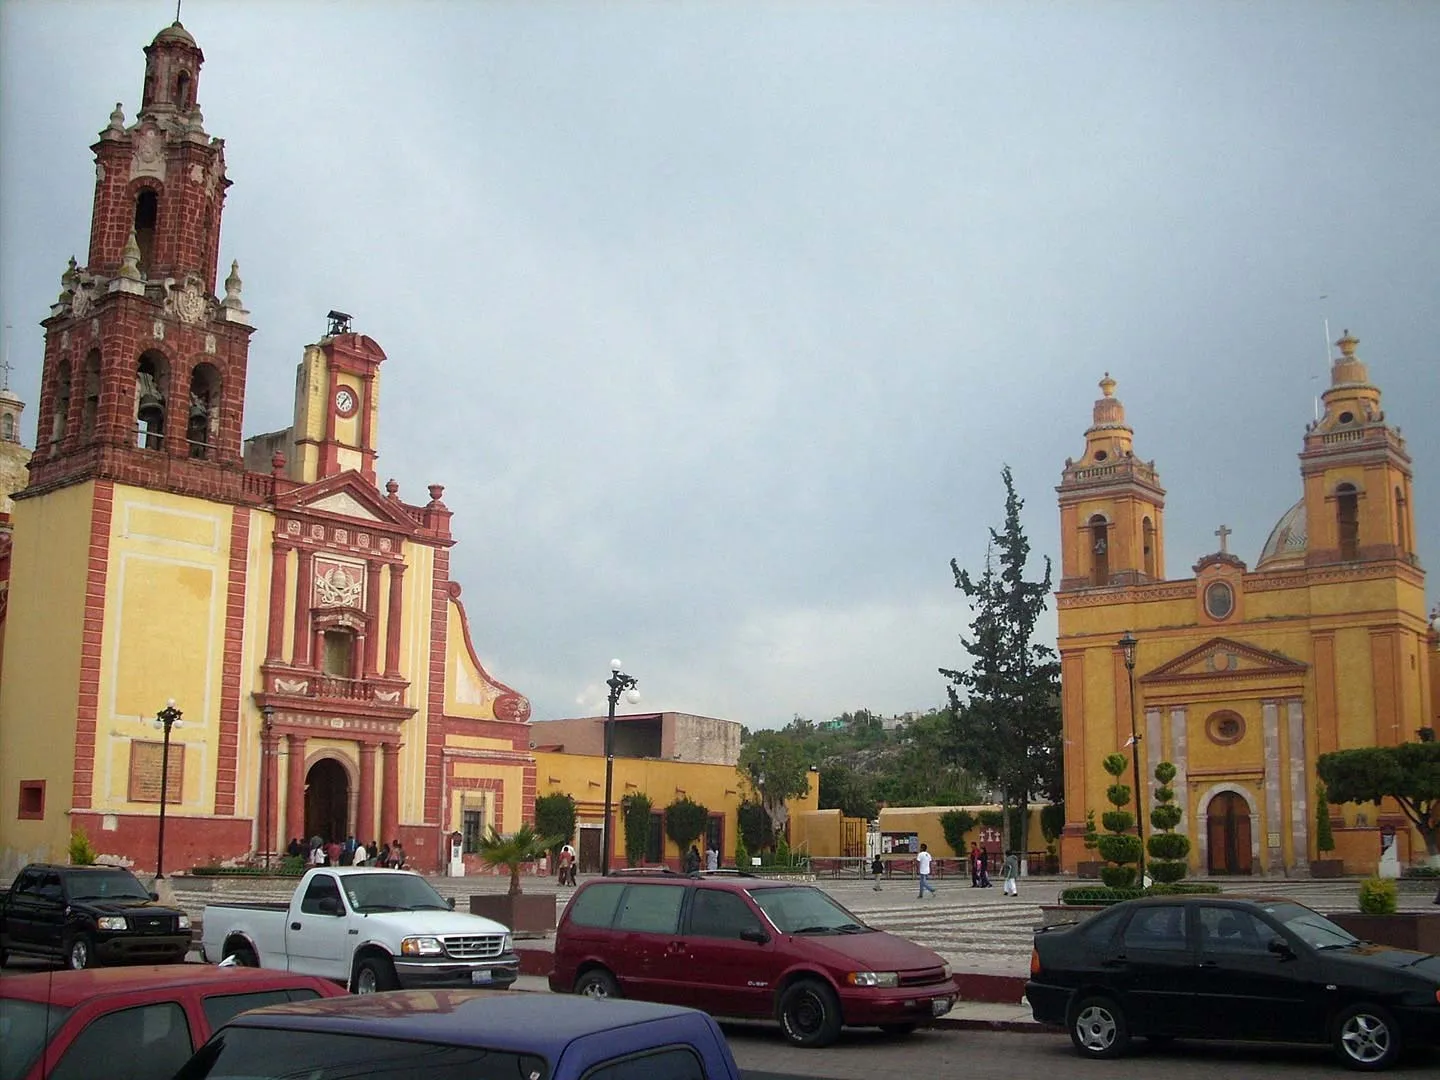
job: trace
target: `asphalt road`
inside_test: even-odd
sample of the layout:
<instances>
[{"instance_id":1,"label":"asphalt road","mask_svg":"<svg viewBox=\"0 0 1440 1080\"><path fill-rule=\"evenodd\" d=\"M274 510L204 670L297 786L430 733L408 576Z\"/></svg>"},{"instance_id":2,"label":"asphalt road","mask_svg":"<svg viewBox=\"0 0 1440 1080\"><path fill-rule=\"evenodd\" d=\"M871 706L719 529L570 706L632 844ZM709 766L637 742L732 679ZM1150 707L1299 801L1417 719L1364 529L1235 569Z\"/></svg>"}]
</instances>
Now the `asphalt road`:
<instances>
[{"instance_id":1,"label":"asphalt road","mask_svg":"<svg viewBox=\"0 0 1440 1080\"><path fill-rule=\"evenodd\" d=\"M886 1077L963 1077L967 1080L1115 1080L1121 1078L1180 1080L1216 1080L1217 1076L1255 1080L1342 1077L1350 1074L1322 1047L1181 1042L1157 1048L1137 1039L1130 1054L1112 1061L1087 1061L1078 1057L1064 1033L1016 1033L937 1028L895 1038L872 1030L845 1031L836 1045L819 1051L788 1047L775 1026L724 1023L724 1029L734 1055L747 1080L765 1080L769 1077L812 1077L830 1080L873 1080ZM1406 1059L1388 1076L1437 1076L1440 1056L1429 1054Z\"/></svg>"}]
</instances>

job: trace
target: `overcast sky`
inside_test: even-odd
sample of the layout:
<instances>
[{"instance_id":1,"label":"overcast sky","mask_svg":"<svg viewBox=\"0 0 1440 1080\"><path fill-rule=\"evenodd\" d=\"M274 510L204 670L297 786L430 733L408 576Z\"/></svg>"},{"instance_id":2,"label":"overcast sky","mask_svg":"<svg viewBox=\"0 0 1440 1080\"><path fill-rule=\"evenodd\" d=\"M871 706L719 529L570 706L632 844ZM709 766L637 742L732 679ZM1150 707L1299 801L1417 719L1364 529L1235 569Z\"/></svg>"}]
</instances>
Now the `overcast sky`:
<instances>
[{"instance_id":1,"label":"overcast sky","mask_svg":"<svg viewBox=\"0 0 1440 1080\"><path fill-rule=\"evenodd\" d=\"M1013 467L1035 553L1059 556L1055 485L1066 457L1079 455L1102 373L1116 376L1141 456L1155 461L1167 490L1167 570L1180 578L1230 524L1232 548L1253 567L1272 524L1301 495L1296 453L1328 374L1326 342L1350 327L1415 460L1420 559L1440 569L1440 313L1440 3L354 3L185 0L182 19L206 53L198 94L208 131L225 139L230 178L220 273L238 258L253 322L245 434L289 425L296 363L337 307L384 347L379 471L413 503L441 482L459 540L453 558L480 658L494 676L530 697L536 719L600 712L612 655L640 680L644 709L673 709L768 726L865 707L887 714L939 705L969 616L947 562L978 569L1003 508L1002 464ZM7 0L0 7L0 295L13 387L29 401L32 439L45 318L69 255L85 259L94 177L90 147L118 99L135 118L147 42L174 17L167 2Z\"/></svg>"}]
</instances>

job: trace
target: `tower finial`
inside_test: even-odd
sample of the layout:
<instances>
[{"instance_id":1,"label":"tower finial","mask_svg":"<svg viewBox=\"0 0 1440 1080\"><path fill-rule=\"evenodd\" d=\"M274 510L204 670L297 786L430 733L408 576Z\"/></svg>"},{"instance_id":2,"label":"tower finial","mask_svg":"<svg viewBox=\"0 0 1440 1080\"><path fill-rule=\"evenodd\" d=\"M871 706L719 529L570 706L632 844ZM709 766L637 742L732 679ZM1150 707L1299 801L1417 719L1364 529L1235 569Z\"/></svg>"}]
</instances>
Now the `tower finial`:
<instances>
[{"instance_id":1,"label":"tower finial","mask_svg":"<svg viewBox=\"0 0 1440 1080\"><path fill-rule=\"evenodd\" d=\"M1110 375L1107 370L1099 384L1101 390L1104 397L1109 398L1113 397L1117 383Z\"/></svg>"},{"instance_id":2,"label":"tower finial","mask_svg":"<svg viewBox=\"0 0 1440 1080\"><path fill-rule=\"evenodd\" d=\"M1353 358L1359 340L1353 336L1348 329L1343 330L1342 337L1335 343L1340 349L1344 358L1349 359Z\"/></svg>"}]
</instances>

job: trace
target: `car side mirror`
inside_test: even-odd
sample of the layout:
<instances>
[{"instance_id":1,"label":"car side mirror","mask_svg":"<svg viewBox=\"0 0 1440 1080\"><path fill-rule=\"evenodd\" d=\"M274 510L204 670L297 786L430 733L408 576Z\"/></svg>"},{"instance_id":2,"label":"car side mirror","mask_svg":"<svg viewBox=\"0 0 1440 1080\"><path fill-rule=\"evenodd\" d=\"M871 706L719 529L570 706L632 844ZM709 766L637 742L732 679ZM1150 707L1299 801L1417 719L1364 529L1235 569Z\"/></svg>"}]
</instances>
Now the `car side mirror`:
<instances>
[{"instance_id":1,"label":"car side mirror","mask_svg":"<svg viewBox=\"0 0 1440 1080\"><path fill-rule=\"evenodd\" d=\"M150 900L153 901L158 902L160 898L158 892L152 891L148 893L148 895Z\"/></svg>"},{"instance_id":2,"label":"car side mirror","mask_svg":"<svg viewBox=\"0 0 1440 1080\"><path fill-rule=\"evenodd\" d=\"M340 915L341 913L339 901L333 897L323 897L317 900L317 910L319 914L334 916Z\"/></svg>"},{"instance_id":3,"label":"car side mirror","mask_svg":"<svg viewBox=\"0 0 1440 1080\"><path fill-rule=\"evenodd\" d=\"M1268 952L1276 955L1283 959L1293 959L1295 955L1293 950L1288 942L1283 938L1277 936L1271 939L1267 946Z\"/></svg>"},{"instance_id":4,"label":"car side mirror","mask_svg":"<svg viewBox=\"0 0 1440 1080\"><path fill-rule=\"evenodd\" d=\"M454 910L456 905L456 901L454 897L447 898L447 903L450 910Z\"/></svg>"},{"instance_id":5,"label":"car side mirror","mask_svg":"<svg viewBox=\"0 0 1440 1080\"><path fill-rule=\"evenodd\" d=\"M760 928L748 928L741 931L740 936L741 940L748 941L763 945L770 941L770 935L764 930Z\"/></svg>"}]
</instances>

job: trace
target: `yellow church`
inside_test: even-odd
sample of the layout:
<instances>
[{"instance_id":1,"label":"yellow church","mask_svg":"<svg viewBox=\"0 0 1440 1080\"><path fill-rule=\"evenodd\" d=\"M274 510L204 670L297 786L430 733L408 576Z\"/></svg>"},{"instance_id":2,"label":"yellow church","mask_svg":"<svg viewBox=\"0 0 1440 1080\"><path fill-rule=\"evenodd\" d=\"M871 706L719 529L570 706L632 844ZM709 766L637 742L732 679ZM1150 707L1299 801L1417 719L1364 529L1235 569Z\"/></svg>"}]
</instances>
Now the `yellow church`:
<instances>
[{"instance_id":1,"label":"yellow church","mask_svg":"<svg viewBox=\"0 0 1440 1080\"><path fill-rule=\"evenodd\" d=\"M1057 591L1067 823L1062 842L1063 869L1097 857L1083 847L1086 812L1109 810L1102 759L1137 738L1144 807L1153 807L1154 765L1170 760L1194 873L1305 876L1316 856L1316 759L1330 750L1413 741L1419 729L1437 727L1440 638L1425 619L1424 573L1415 557L1411 459L1398 429L1387 423L1380 395L1349 331L1339 340L1321 416L1306 428L1299 457L1303 496L1276 523L1253 570L1228 549L1228 528L1219 528L1219 550L1198 559L1189 577L1167 575L1164 521L1165 496L1154 461L1139 459L1114 379L1104 377L1081 458L1066 461L1059 492L1063 576ZM1382 833L1394 829L1402 863L1425 848L1397 808L1330 807L1340 857L1349 873L1374 872L1380 858Z\"/></svg>"},{"instance_id":2,"label":"yellow church","mask_svg":"<svg viewBox=\"0 0 1440 1080\"><path fill-rule=\"evenodd\" d=\"M72 259L47 317L36 446L11 513L0 660L0 874L30 860L64 859L72 828L84 829L98 851L154 867L162 796L166 812L165 871L282 849L295 836L401 840L417 867L436 870L448 856L447 837L465 821L513 830L535 797L536 765L529 747L527 698L489 676L478 658L450 566L453 524L438 484L415 502L375 474L384 351L339 311L299 362L292 427L244 442L242 430L251 325L237 265L218 283L219 238L228 180L224 142L206 132L198 102L202 49L177 21L146 46L141 107L128 123L119 104L93 146L96 179L89 247L83 266ZM6 441L13 439L18 402L5 402ZM161 731L155 722L169 702L180 721Z\"/></svg>"}]
</instances>

